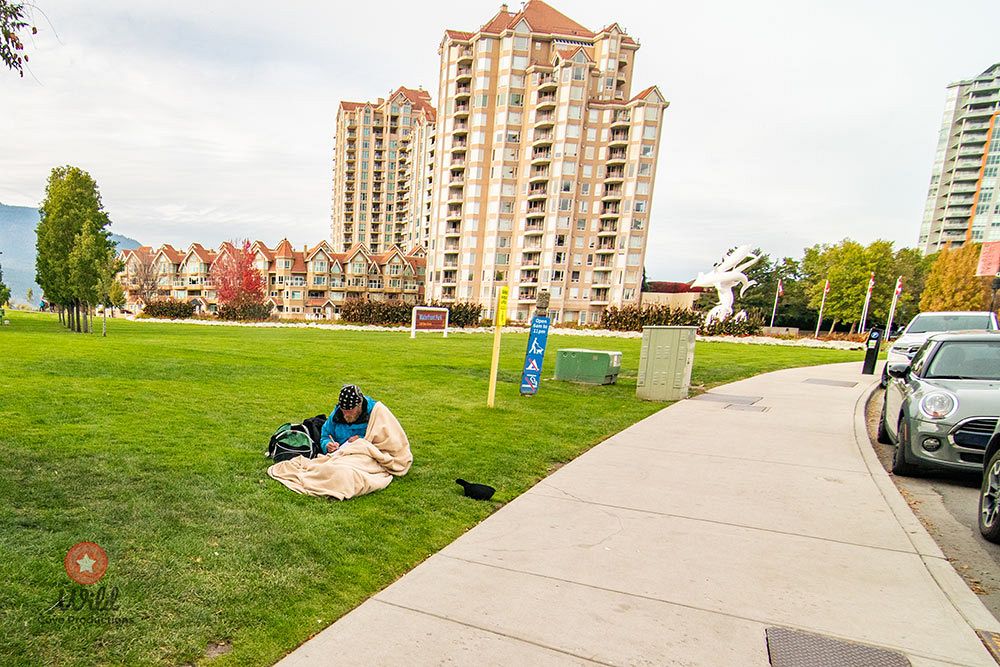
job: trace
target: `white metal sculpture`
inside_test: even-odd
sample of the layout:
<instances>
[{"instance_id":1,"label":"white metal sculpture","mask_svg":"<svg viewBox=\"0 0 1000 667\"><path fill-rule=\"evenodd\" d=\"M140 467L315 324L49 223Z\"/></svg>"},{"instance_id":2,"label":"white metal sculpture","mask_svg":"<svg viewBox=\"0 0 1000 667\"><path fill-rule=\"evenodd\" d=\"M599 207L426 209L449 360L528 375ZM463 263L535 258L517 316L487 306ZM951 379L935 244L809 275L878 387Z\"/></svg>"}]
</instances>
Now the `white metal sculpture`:
<instances>
[{"instance_id":1,"label":"white metal sculpture","mask_svg":"<svg viewBox=\"0 0 1000 667\"><path fill-rule=\"evenodd\" d=\"M759 260L760 256L754 255L749 245L742 245L728 252L719 263L715 264L713 270L708 273L700 273L691 285L706 288L712 287L716 289L720 303L709 311L705 319L705 325L709 325L715 322L721 322L733 315L733 306L734 302L733 289L736 285L741 285L739 294L741 298L746 290L756 284L755 280L748 279L744 272ZM746 318L745 313L741 312L737 317Z\"/></svg>"}]
</instances>

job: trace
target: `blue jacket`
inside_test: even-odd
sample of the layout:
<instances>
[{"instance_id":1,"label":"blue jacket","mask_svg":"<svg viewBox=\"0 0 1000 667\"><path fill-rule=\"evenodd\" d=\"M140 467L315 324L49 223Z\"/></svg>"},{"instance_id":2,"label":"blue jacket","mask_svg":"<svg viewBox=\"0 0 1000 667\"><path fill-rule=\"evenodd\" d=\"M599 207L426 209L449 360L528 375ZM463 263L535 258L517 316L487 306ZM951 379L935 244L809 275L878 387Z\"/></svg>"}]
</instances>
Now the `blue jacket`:
<instances>
[{"instance_id":1,"label":"blue jacket","mask_svg":"<svg viewBox=\"0 0 1000 667\"><path fill-rule=\"evenodd\" d=\"M327 445L331 437L338 443L344 445L351 436L364 437L366 432L371 413L377 402L376 400L370 397L365 397L364 409L356 422L349 424L344 420L341 409L337 406L322 427L320 447L323 453L327 453Z\"/></svg>"}]
</instances>

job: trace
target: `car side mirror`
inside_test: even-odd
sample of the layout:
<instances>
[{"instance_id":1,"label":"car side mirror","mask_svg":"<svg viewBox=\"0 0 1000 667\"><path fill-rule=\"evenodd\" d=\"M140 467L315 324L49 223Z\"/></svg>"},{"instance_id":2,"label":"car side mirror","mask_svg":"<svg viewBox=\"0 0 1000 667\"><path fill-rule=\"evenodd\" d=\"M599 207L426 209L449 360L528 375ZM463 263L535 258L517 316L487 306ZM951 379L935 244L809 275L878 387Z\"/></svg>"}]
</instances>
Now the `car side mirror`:
<instances>
[{"instance_id":1,"label":"car side mirror","mask_svg":"<svg viewBox=\"0 0 1000 667\"><path fill-rule=\"evenodd\" d=\"M910 368L910 363L890 363L887 367L887 372L889 376L896 378L903 379L909 374Z\"/></svg>"}]
</instances>

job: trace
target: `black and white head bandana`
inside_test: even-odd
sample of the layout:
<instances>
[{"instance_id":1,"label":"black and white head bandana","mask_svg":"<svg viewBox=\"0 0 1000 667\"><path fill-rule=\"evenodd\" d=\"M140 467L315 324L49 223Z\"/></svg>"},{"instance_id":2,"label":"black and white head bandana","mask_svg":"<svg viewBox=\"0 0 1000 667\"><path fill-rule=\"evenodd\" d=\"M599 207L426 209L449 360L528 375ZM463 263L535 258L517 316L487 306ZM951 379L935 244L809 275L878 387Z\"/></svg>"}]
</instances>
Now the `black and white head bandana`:
<instances>
[{"instance_id":1,"label":"black and white head bandana","mask_svg":"<svg viewBox=\"0 0 1000 667\"><path fill-rule=\"evenodd\" d=\"M343 410L350 410L362 404L364 397L360 389L357 385L350 384L344 386L339 393L338 406Z\"/></svg>"}]
</instances>

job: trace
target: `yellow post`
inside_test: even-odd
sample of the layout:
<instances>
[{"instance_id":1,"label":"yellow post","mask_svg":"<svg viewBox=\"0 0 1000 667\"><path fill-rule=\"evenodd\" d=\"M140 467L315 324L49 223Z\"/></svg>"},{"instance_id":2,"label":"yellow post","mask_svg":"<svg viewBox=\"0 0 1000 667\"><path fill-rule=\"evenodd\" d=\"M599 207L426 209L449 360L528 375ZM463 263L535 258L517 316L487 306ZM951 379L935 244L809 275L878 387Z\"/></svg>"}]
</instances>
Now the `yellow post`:
<instances>
[{"instance_id":1,"label":"yellow post","mask_svg":"<svg viewBox=\"0 0 1000 667\"><path fill-rule=\"evenodd\" d=\"M501 330L506 321L506 313L507 309L509 288L503 285L499 290L495 312L494 323L494 336L491 369L490 374L488 400L487 404L490 408L494 407L494 403L500 353Z\"/></svg>"}]
</instances>

